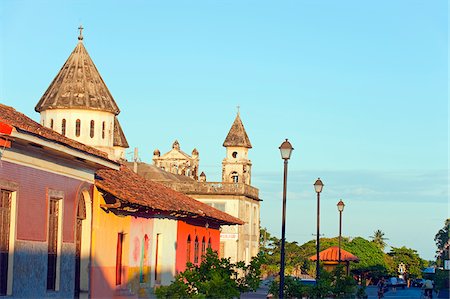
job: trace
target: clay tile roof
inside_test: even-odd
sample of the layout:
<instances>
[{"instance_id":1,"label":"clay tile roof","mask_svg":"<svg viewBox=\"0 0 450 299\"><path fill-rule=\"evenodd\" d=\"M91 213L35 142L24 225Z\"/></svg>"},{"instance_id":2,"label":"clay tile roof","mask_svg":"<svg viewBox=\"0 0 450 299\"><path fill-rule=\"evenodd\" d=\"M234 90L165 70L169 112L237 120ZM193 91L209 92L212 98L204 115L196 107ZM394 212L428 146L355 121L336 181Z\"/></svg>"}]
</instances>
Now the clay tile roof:
<instances>
[{"instance_id":1,"label":"clay tile roof","mask_svg":"<svg viewBox=\"0 0 450 299\"><path fill-rule=\"evenodd\" d=\"M338 262L339 260L339 248L338 246L334 246L320 252L319 255L319 259L322 261L329 261ZM341 261L351 261L358 262L359 258L356 256L341 248ZM315 254L314 256L309 257L310 260L314 261L317 259Z\"/></svg>"},{"instance_id":2,"label":"clay tile roof","mask_svg":"<svg viewBox=\"0 0 450 299\"><path fill-rule=\"evenodd\" d=\"M224 147L241 147L252 148L252 146L249 139L243 124L238 113L226 138L223 144Z\"/></svg>"},{"instance_id":3,"label":"clay tile roof","mask_svg":"<svg viewBox=\"0 0 450 299\"><path fill-rule=\"evenodd\" d=\"M114 123L113 142L113 146L117 146L125 148L129 148L129 146L125 136L123 132L117 117L115 117L114 119Z\"/></svg>"},{"instance_id":4,"label":"clay tile roof","mask_svg":"<svg viewBox=\"0 0 450 299\"><path fill-rule=\"evenodd\" d=\"M164 170L154 165L149 164L142 162L137 162L137 171L138 175L148 180L164 183L165 182L190 182L194 184L195 180L189 177L184 175L174 174ZM128 168L133 169L134 167L134 162L123 162Z\"/></svg>"},{"instance_id":5,"label":"clay tile roof","mask_svg":"<svg viewBox=\"0 0 450 299\"><path fill-rule=\"evenodd\" d=\"M39 112L49 109L83 109L105 111L117 115L120 111L117 105L84 46L81 39L48 88L34 109Z\"/></svg>"},{"instance_id":6,"label":"clay tile roof","mask_svg":"<svg viewBox=\"0 0 450 299\"><path fill-rule=\"evenodd\" d=\"M123 164L119 170L103 169L96 172L96 180L95 185L100 189L112 195L121 201L146 207L157 211L169 213L175 213L189 217L201 217L209 219L223 225L244 224L241 220L185 195L162 185L158 183L147 180L136 174Z\"/></svg>"},{"instance_id":7,"label":"clay tile roof","mask_svg":"<svg viewBox=\"0 0 450 299\"><path fill-rule=\"evenodd\" d=\"M0 121L5 123L16 128L16 130L39 136L51 141L57 142L81 151L87 153L109 160L108 155L104 152L89 146L83 144L71 139L64 136L51 129L45 127L34 121L28 117L9 106L4 105L0 103Z\"/></svg>"}]
</instances>

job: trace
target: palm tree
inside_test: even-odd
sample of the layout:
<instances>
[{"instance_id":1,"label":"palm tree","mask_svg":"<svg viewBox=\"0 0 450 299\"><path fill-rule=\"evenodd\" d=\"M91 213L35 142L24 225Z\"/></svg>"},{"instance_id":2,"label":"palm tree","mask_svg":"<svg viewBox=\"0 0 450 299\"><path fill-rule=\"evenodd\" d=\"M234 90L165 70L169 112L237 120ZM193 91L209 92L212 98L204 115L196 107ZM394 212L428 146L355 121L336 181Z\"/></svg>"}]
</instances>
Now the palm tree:
<instances>
[{"instance_id":1,"label":"palm tree","mask_svg":"<svg viewBox=\"0 0 450 299\"><path fill-rule=\"evenodd\" d=\"M382 250L384 251L385 248L387 244L385 241L386 240L388 240L389 239L384 237L385 233L384 233L380 230L376 230L373 236L370 236L370 237L375 244Z\"/></svg>"}]
</instances>

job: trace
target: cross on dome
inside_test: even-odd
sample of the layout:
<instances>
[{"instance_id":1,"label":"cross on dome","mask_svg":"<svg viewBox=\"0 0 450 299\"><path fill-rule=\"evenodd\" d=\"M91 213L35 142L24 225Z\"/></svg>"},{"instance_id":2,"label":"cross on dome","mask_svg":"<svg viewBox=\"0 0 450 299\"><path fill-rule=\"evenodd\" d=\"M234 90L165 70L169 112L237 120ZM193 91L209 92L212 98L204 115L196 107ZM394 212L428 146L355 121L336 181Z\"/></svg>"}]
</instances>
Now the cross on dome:
<instances>
[{"instance_id":1,"label":"cross on dome","mask_svg":"<svg viewBox=\"0 0 450 299\"><path fill-rule=\"evenodd\" d=\"M78 35L78 40L81 41L83 40L82 30L84 29L80 23L80 26L78 28L80 32L79 37Z\"/></svg>"}]
</instances>

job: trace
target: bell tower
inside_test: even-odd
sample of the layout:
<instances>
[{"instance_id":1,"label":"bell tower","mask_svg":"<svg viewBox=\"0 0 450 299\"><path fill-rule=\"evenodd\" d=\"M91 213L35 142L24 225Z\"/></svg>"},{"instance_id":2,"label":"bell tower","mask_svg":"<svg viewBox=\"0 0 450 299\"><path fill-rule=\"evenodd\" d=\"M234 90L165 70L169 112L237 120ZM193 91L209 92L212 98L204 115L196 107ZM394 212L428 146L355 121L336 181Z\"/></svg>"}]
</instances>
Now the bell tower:
<instances>
[{"instance_id":1,"label":"bell tower","mask_svg":"<svg viewBox=\"0 0 450 299\"><path fill-rule=\"evenodd\" d=\"M42 125L50 128L59 133L77 141L94 147L107 153L111 159L118 160L125 159L125 149L129 147L128 143L117 117L120 111L115 101L83 44L84 37L82 33L83 27L79 26L78 43L36 106L35 111L40 113Z\"/></svg>"},{"instance_id":2,"label":"bell tower","mask_svg":"<svg viewBox=\"0 0 450 299\"><path fill-rule=\"evenodd\" d=\"M227 136L223 144L226 149L226 156L222 163L222 182L227 183L241 183L251 185L251 168L252 164L248 157L248 151L252 146L240 117L240 114L238 110L237 115Z\"/></svg>"}]
</instances>

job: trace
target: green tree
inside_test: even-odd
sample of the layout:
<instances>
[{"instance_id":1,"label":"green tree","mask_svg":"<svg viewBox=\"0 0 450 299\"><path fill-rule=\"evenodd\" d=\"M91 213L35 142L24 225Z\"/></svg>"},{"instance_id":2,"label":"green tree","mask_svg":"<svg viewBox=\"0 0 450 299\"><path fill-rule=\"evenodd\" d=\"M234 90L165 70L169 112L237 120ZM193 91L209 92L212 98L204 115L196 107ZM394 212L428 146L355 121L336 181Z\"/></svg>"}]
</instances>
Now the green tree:
<instances>
[{"instance_id":1,"label":"green tree","mask_svg":"<svg viewBox=\"0 0 450 299\"><path fill-rule=\"evenodd\" d=\"M206 253L203 257L201 264L197 266L190 263L187 264L187 269L176 276L174 281L171 285L158 288L155 292L158 298L225 298L223 299L239 297L241 292L254 291L259 287L260 281L260 268L262 261L262 254L259 254L251 260L250 265L245 265L242 261L235 264L230 262L230 259L223 258L219 259L217 253L208 248Z\"/></svg>"},{"instance_id":2,"label":"green tree","mask_svg":"<svg viewBox=\"0 0 450 299\"><path fill-rule=\"evenodd\" d=\"M273 236L263 228L260 232L260 251L262 252L265 261L261 268L263 276L268 276L273 275L275 276L279 275L280 268L281 248L281 240ZM305 251L297 242L291 242L285 241L285 274L288 275L298 276L302 273L306 273L310 267L311 262L309 260L309 251Z\"/></svg>"},{"instance_id":3,"label":"green tree","mask_svg":"<svg viewBox=\"0 0 450 299\"><path fill-rule=\"evenodd\" d=\"M389 260L385 253L380 249L378 245L361 237L356 237L350 242L344 242L343 247L347 251L355 255L359 258L359 263L351 263L350 269L352 273L362 276L364 279L368 279L370 283L371 279L377 279L388 274Z\"/></svg>"},{"instance_id":4,"label":"green tree","mask_svg":"<svg viewBox=\"0 0 450 299\"><path fill-rule=\"evenodd\" d=\"M445 250L449 243L449 237L450 219L446 219L445 223L443 228L439 230L434 239L436 243L437 249L436 254L437 262L436 260L437 265L442 267L443 266L443 262L445 259L449 259L449 253L448 248Z\"/></svg>"},{"instance_id":5,"label":"green tree","mask_svg":"<svg viewBox=\"0 0 450 299\"><path fill-rule=\"evenodd\" d=\"M385 241L386 240L388 240L389 239L384 237L385 233L384 233L380 230L376 230L374 233L374 235L370 237L372 240L380 249L384 251L385 248L387 244Z\"/></svg>"},{"instance_id":6,"label":"green tree","mask_svg":"<svg viewBox=\"0 0 450 299\"><path fill-rule=\"evenodd\" d=\"M392 247L391 251L387 254L392 258L392 262L389 267L390 273L394 275L398 273L398 266L401 262L406 265L406 270L408 275L414 277L421 277L421 271L425 266L427 262L425 260L421 259L416 250L408 248L404 246L400 248Z\"/></svg>"}]
</instances>

